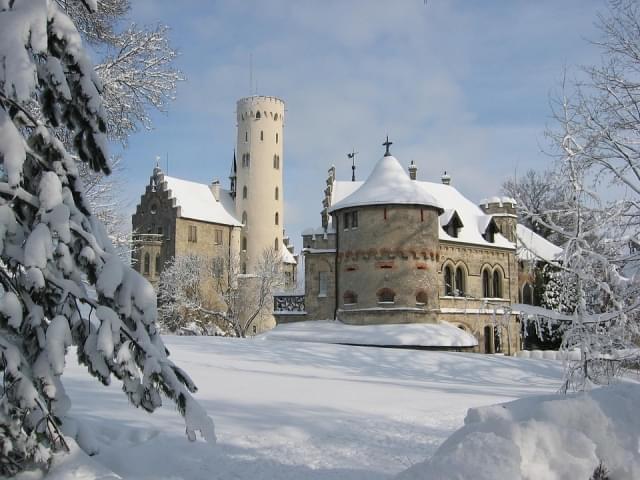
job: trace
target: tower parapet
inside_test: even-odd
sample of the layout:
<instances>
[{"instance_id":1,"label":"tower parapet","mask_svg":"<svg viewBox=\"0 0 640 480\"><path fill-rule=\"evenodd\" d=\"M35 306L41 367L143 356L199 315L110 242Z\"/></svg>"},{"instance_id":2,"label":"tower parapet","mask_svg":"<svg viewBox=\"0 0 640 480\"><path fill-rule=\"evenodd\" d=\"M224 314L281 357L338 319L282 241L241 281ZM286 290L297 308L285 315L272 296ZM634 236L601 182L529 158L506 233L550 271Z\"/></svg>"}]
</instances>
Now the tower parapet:
<instances>
[{"instance_id":1,"label":"tower parapet","mask_svg":"<svg viewBox=\"0 0 640 480\"><path fill-rule=\"evenodd\" d=\"M517 204L516 200L510 197L499 197L495 196L490 198L481 200L479 207L487 214L492 215L503 236L512 242L516 242L516 236L517 212L516 208Z\"/></svg>"}]
</instances>

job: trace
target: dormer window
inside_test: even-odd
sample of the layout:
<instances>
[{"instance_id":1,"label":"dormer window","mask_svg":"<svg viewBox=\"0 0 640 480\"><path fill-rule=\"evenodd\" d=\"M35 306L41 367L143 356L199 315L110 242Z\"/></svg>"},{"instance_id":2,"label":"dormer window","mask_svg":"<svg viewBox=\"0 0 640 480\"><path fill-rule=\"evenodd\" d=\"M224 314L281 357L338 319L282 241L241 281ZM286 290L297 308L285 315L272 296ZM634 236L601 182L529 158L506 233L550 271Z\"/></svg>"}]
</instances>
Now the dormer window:
<instances>
[{"instance_id":1,"label":"dormer window","mask_svg":"<svg viewBox=\"0 0 640 480\"><path fill-rule=\"evenodd\" d=\"M443 229L450 237L454 238L458 238L459 230L464 226L458 214L455 210L446 210L440 217L440 223Z\"/></svg>"},{"instance_id":2,"label":"dormer window","mask_svg":"<svg viewBox=\"0 0 640 480\"><path fill-rule=\"evenodd\" d=\"M483 238L490 243L495 243L495 234L499 232L499 230L493 218L489 218L489 219L482 233Z\"/></svg>"}]
</instances>

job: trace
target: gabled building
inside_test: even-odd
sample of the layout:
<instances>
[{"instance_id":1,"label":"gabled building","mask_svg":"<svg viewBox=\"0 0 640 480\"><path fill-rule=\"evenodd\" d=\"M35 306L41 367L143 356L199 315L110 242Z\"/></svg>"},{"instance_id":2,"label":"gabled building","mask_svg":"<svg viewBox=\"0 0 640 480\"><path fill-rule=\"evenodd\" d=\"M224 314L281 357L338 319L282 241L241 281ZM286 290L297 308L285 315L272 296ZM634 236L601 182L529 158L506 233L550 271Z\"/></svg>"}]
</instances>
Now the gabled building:
<instances>
[{"instance_id":1,"label":"gabled building","mask_svg":"<svg viewBox=\"0 0 640 480\"><path fill-rule=\"evenodd\" d=\"M406 170L389 151L390 142L385 142L387 150L365 181L340 181L333 166L326 181L320 227L303 231L303 250L305 270L304 312L277 316L279 321L336 319L352 325L449 322L475 336L478 341L477 351L515 353L520 347L520 328L517 317L510 309L521 297L516 240L517 219L514 199L495 197L478 205L469 200L451 184L451 177L445 173L439 183L417 180L417 167L412 161Z\"/></svg>"}]
</instances>

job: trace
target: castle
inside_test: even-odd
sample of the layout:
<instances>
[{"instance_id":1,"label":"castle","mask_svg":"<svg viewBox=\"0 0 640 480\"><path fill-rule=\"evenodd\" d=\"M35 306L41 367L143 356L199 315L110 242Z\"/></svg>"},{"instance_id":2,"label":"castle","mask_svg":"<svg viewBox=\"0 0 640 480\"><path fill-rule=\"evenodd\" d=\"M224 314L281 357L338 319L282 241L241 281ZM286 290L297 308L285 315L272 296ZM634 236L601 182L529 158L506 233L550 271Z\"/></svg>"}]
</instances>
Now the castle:
<instances>
[{"instance_id":1,"label":"castle","mask_svg":"<svg viewBox=\"0 0 640 480\"><path fill-rule=\"evenodd\" d=\"M560 250L517 222L514 199L493 197L476 205L455 188L446 172L438 183L417 180L417 165L412 161L406 170L391 153L391 142L387 139L384 153L365 182L338 180L333 166L326 181L320 227L303 231L304 295L277 295L273 313L278 323L309 320L335 319L351 325L449 322L475 338L474 351L514 353L522 346L517 315L510 310L513 303L533 303L534 276L529 266L534 258L553 258ZM254 273L260 253L269 246L282 251L289 285L296 285L297 258L283 231L283 138L284 102L274 97L253 96L237 101L237 142L228 191L217 182L206 185L168 177L157 166L132 219L139 246L135 253L137 268L154 283L164 263L173 256L195 251L208 258L239 255L243 275ZM255 334L273 327L273 316L256 324ZM527 238L527 249L518 244L518 238Z\"/></svg>"}]
</instances>

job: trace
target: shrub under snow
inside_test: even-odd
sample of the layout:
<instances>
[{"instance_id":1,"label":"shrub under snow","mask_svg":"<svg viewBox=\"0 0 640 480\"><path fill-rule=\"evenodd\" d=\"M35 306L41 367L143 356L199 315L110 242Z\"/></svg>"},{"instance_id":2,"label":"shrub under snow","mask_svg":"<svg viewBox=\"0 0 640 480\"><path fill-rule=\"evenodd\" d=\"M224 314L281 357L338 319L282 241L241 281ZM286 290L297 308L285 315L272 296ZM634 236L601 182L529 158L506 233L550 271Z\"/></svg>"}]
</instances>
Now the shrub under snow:
<instances>
[{"instance_id":1,"label":"shrub under snow","mask_svg":"<svg viewBox=\"0 0 640 480\"><path fill-rule=\"evenodd\" d=\"M416 465L399 475L398 480L460 480L464 479L485 480L505 479L516 480L541 480L590 479L601 464L611 480L640 478L640 454L639 447L640 417L637 410L640 403L640 384L620 384L583 393L531 397L500 405L470 409L465 420L465 425L445 441L430 460Z\"/></svg>"}]
</instances>

